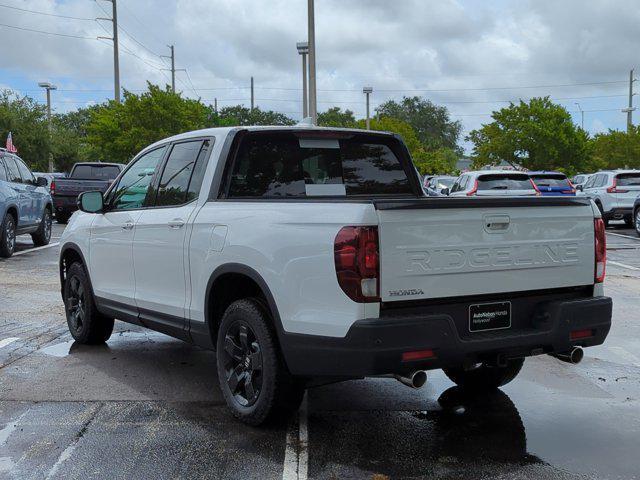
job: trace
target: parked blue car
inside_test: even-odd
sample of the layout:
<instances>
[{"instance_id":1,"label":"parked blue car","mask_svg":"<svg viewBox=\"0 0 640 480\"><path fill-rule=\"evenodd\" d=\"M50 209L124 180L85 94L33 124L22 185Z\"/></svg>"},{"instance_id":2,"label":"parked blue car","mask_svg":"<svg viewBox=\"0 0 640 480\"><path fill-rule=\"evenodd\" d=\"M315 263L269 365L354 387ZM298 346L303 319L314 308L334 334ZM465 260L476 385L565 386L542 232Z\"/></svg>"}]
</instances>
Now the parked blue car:
<instances>
[{"instance_id":1,"label":"parked blue car","mask_svg":"<svg viewBox=\"0 0 640 480\"><path fill-rule=\"evenodd\" d=\"M36 178L20 158L4 149L0 149L0 257L8 258L14 254L17 235L30 234L35 245L40 246L48 244L51 238L52 216L52 200L47 187L46 178Z\"/></svg>"},{"instance_id":2,"label":"parked blue car","mask_svg":"<svg viewBox=\"0 0 640 480\"><path fill-rule=\"evenodd\" d=\"M576 196L576 190L566 175L560 172L546 171L534 171L528 173L530 177L542 196Z\"/></svg>"}]
</instances>

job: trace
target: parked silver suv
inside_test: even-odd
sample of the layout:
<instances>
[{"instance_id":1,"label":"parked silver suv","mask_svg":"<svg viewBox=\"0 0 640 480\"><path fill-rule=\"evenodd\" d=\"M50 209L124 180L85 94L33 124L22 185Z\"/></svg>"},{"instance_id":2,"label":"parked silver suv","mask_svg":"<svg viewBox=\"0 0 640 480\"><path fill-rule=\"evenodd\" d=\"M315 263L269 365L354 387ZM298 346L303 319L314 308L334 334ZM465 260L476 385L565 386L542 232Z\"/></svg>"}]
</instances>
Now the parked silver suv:
<instances>
[{"instance_id":1,"label":"parked silver suv","mask_svg":"<svg viewBox=\"0 0 640 480\"><path fill-rule=\"evenodd\" d=\"M592 198L602 213L604 221L607 225L610 220L624 220L629 226L633 226L632 212L635 200L640 194L640 170L616 170L612 171L601 171L591 176L582 189L582 195L588 196Z\"/></svg>"}]
</instances>

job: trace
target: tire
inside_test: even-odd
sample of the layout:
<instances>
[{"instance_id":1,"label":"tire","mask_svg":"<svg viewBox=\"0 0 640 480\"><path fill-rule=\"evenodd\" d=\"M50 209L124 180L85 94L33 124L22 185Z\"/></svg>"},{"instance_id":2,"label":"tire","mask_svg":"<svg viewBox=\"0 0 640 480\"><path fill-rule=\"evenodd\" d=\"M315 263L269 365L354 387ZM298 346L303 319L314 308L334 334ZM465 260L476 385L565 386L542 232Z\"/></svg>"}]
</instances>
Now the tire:
<instances>
[{"instance_id":1,"label":"tire","mask_svg":"<svg viewBox=\"0 0 640 480\"><path fill-rule=\"evenodd\" d=\"M637 234L640 238L640 208L634 212L634 226Z\"/></svg>"},{"instance_id":2,"label":"tire","mask_svg":"<svg viewBox=\"0 0 640 480\"><path fill-rule=\"evenodd\" d=\"M601 203L599 201L595 201L596 205L600 212L606 229L607 228L609 227L609 219L607 215L603 212L603 208Z\"/></svg>"},{"instance_id":3,"label":"tire","mask_svg":"<svg viewBox=\"0 0 640 480\"><path fill-rule=\"evenodd\" d=\"M50 209L46 208L43 215L40 225L37 231L31 235L33 242L36 247L45 245L49 244L51 238L52 222L52 215Z\"/></svg>"},{"instance_id":4,"label":"tire","mask_svg":"<svg viewBox=\"0 0 640 480\"><path fill-rule=\"evenodd\" d=\"M258 299L249 298L236 301L227 308L219 326L216 352L218 379L225 400L234 417L247 424L255 426L288 418L293 411L297 410L304 395L304 387L289 374L279 349L270 314Z\"/></svg>"},{"instance_id":5,"label":"tire","mask_svg":"<svg viewBox=\"0 0 640 480\"><path fill-rule=\"evenodd\" d=\"M524 362L524 358L520 359L509 360L506 366L502 367L496 366L491 366L483 363L477 365L470 369L466 369L461 367L443 369L446 376L457 385L468 390L478 391L487 390L492 390L507 384L516 378L522 367Z\"/></svg>"},{"instance_id":6,"label":"tire","mask_svg":"<svg viewBox=\"0 0 640 480\"><path fill-rule=\"evenodd\" d=\"M0 227L0 257L4 258L8 258L12 256L15 250L16 234L16 224L15 219L12 214L6 213Z\"/></svg>"},{"instance_id":7,"label":"tire","mask_svg":"<svg viewBox=\"0 0 640 480\"><path fill-rule=\"evenodd\" d=\"M106 317L98 312L95 304L89 279L82 264L76 262L71 265L67 271L63 289L65 309L69 330L75 341L81 344L102 344L110 338L114 327L114 319Z\"/></svg>"},{"instance_id":8,"label":"tire","mask_svg":"<svg viewBox=\"0 0 640 480\"><path fill-rule=\"evenodd\" d=\"M68 221L71 215L65 212L57 212L55 216L56 216L56 219L57 223L62 224L66 224Z\"/></svg>"}]
</instances>

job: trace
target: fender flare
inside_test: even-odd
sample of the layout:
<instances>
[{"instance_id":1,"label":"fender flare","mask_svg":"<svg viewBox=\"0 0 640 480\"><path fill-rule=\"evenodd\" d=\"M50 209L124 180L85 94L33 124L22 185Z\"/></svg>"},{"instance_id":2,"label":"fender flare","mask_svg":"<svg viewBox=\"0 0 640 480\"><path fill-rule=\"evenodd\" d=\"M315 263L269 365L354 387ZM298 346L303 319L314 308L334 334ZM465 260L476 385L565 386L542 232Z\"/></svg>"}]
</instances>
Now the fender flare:
<instances>
[{"instance_id":1,"label":"fender flare","mask_svg":"<svg viewBox=\"0 0 640 480\"><path fill-rule=\"evenodd\" d=\"M91 295L95 298L93 290L93 286L91 278L89 271L88 264L84 255L80 247L76 243L72 242L67 242L60 248L59 261L59 273L60 279L61 295L64 295L64 271L63 260L65 253L71 250L78 255L81 259L84 266L85 272L89 280L91 291Z\"/></svg>"}]
</instances>

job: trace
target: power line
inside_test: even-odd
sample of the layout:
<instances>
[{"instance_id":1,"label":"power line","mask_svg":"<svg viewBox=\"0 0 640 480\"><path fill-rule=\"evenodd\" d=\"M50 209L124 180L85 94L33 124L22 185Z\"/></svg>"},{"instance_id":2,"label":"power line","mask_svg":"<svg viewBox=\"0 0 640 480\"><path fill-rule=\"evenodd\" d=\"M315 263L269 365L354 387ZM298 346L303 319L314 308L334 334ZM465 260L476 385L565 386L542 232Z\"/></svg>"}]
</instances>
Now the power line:
<instances>
[{"instance_id":1,"label":"power line","mask_svg":"<svg viewBox=\"0 0 640 480\"><path fill-rule=\"evenodd\" d=\"M10 9L28 13L41 15L60 18L85 21L93 21L93 18L88 18L71 16L51 13L33 10L27 9L22 8L4 4L0 4L0 7Z\"/></svg>"},{"instance_id":2,"label":"power line","mask_svg":"<svg viewBox=\"0 0 640 480\"><path fill-rule=\"evenodd\" d=\"M90 40L96 40L96 37L80 36L79 35L65 34L40 30L17 26L0 23L0 26L18 30L49 35L52 36L57 36L71 38Z\"/></svg>"}]
</instances>

